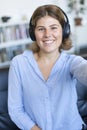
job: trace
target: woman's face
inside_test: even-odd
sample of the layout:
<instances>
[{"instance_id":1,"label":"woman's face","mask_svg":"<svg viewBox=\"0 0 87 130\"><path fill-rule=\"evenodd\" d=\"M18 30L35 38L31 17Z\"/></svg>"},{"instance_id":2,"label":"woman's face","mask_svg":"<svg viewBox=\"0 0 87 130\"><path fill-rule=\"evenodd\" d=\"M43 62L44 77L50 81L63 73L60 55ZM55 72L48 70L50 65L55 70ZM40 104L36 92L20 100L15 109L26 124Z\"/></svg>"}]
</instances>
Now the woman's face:
<instances>
[{"instance_id":1,"label":"woman's face","mask_svg":"<svg viewBox=\"0 0 87 130\"><path fill-rule=\"evenodd\" d=\"M62 28L60 23L59 22L59 21L52 17L47 15L48 16L45 16L41 18L38 20L36 25L35 32L36 41L39 47L40 47L40 51L42 51L46 53L56 51L58 51L60 46L62 42Z\"/></svg>"}]
</instances>

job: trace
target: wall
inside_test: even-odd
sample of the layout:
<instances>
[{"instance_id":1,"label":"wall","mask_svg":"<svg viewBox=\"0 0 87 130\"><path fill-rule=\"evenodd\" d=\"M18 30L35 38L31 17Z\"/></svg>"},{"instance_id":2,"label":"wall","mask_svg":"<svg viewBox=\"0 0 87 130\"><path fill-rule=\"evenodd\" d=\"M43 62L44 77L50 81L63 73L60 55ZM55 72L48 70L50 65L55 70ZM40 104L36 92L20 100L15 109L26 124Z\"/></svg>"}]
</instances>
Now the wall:
<instances>
[{"instance_id":1,"label":"wall","mask_svg":"<svg viewBox=\"0 0 87 130\"><path fill-rule=\"evenodd\" d=\"M30 16L31 16L32 12L36 7L40 5L45 4L53 3L52 0L4 0L2 1L0 0L1 1L0 4L0 16L7 15L13 16L17 15L15 16L20 16L26 14Z\"/></svg>"},{"instance_id":2,"label":"wall","mask_svg":"<svg viewBox=\"0 0 87 130\"><path fill-rule=\"evenodd\" d=\"M20 17L26 14L26 16L27 14L29 18L30 17L35 8L40 5L47 4L56 4L60 6L65 10L66 10L66 0L61 0L61 2L58 2L58 0L4 0L2 1L0 0L1 1L0 4L0 17L3 16L8 15L14 17Z\"/></svg>"}]
</instances>

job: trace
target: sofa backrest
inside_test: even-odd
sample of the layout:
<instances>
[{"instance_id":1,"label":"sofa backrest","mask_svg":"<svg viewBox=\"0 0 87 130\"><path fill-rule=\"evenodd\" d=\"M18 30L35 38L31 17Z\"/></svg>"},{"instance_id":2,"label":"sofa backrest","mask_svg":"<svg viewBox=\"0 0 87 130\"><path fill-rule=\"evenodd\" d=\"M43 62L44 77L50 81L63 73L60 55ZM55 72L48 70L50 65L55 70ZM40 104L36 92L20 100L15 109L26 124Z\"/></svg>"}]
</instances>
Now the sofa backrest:
<instances>
[{"instance_id":1,"label":"sofa backrest","mask_svg":"<svg viewBox=\"0 0 87 130\"><path fill-rule=\"evenodd\" d=\"M7 111L7 93L8 85L7 87L8 83L8 69L3 69L5 70L1 69L0 72L0 114L3 113L7 113L8 109ZM1 101L2 99L3 101L4 102Z\"/></svg>"},{"instance_id":2,"label":"sofa backrest","mask_svg":"<svg viewBox=\"0 0 87 130\"><path fill-rule=\"evenodd\" d=\"M77 98L78 96L77 104L79 112L83 119L86 124L87 124L87 85L83 85L82 83L78 82L77 83L76 87L77 89L77 96L78 94Z\"/></svg>"},{"instance_id":3,"label":"sofa backrest","mask_svg":"<svg viewBox=\"0 0 87 130\"><path fill-rule=\"evenodd\" d=\"M8 98L7 100L8 94L8 74L9 68L2 68L4 69L0 69L0 130L19 130L17 127L12 121L9 116L8 111L7 102Z\"/></svg>"}]
</instances>

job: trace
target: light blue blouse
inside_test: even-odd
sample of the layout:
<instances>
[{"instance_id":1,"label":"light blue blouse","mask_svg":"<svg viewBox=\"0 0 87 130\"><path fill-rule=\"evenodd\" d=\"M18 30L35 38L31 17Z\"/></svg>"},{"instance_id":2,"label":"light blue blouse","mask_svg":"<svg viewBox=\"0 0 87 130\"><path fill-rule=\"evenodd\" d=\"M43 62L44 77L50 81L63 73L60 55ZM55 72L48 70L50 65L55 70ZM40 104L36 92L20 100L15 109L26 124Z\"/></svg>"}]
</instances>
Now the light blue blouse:
<instances>
[{"instance_id":1,"label":"light blue blouse","mask_svg":"<svg viewBox=\"0 0 87 130\"><path fill-rule=\"evenodd\" d=\"M49 77L48 80L44 80L42 73L41 73L36 61L34 58L33 53L33 52L28 50L21 54L19 55L14 58L13 59L10 66L9 75L9 81L8 86L9 84L8 95L8 106L9 114L14 123L21 129L24 130L31 130L31 129L35 124L39 126L42 130L81 130L81 129L83 122L79 114L77 107L77 99L76 86L75 88L76 82L76 78L82 82L83 83L87 85L87 61L82 58L83 57L72 55L71 55L64 53L63 51L53 67Z\"/></svg>"}]
</instances>

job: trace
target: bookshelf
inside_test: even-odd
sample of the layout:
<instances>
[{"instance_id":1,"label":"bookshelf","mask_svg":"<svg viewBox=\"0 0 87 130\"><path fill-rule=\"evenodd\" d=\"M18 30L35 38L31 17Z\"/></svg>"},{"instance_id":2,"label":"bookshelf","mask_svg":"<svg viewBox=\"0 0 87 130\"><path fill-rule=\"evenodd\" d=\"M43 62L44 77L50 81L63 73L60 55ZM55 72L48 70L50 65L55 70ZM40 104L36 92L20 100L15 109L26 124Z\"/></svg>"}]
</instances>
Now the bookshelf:
<instances>
[{"instance_id":1,"label":"bookshelf","mask_svg":"<svg viewBox=\"0 0 87 130\"><path fill-rule=\"evenodd\" d=\"M0 26L0 69L6 67L8 67L12 58L17 55L21 53L26 49L27 45L31 43L31 41L29 37L28 28L28 22L26 21L20 21L22 22L18 22L12 23L14 22L10 23L12 22L6 23L1 23Z\"/></svg>"}]
</instances>

